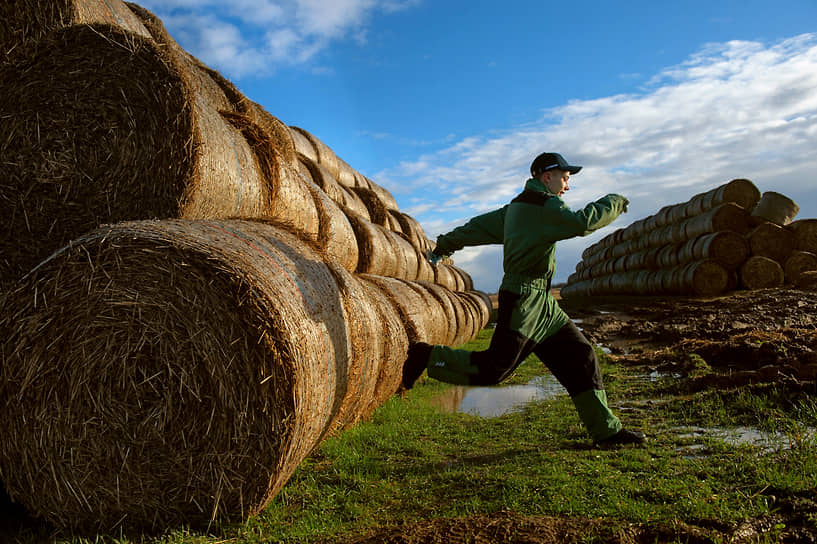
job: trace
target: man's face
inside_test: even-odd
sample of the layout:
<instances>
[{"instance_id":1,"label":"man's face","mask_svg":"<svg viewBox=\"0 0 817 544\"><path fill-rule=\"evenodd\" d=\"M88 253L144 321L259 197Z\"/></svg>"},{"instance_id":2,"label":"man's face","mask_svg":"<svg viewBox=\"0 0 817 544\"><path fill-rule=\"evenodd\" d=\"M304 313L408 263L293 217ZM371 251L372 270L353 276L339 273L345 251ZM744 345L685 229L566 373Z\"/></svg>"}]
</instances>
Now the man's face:
<instances>
[{"instance_id":1,"label":"man's face","mask_svg":"<svg viewBox=\"0 0 817 544\"><path fill-rule=\"evenodd\" d=\"M569 190L569 184L570 172L556 169L545 172L543 181L550 192L558 196L562 196L565 192Z\"/></svg>"}]
</instances>

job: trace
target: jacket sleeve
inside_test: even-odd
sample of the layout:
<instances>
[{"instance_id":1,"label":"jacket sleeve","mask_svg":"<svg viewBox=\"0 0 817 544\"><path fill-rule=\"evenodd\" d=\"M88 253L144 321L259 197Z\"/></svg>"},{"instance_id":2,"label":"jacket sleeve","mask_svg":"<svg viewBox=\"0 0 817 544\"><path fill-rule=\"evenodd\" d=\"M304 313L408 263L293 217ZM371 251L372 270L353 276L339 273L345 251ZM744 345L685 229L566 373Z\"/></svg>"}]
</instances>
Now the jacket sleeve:
<instances>
[{"instance_id":1,"label":"jacket sleeve","mask_svg":"<svg viewBox=\"0 0 817 544\"><path fill-rule=\"evenodd\" d=\"M565 239L577 236L585 236L612 223L618 216L625 211L629 201L623 196L616 194L609 194L588 204L583 209L573 212L559 199L560 207L560 219L563 227L559 229L559 239Z\"/></svg>"},{"instance_id":2,"label":"jacket sleeve","mask_svg":"<svg viewBox=\"0 0 817 544\"><path fill-rule=\"evenodd\" d=\"M445 234L438 235L436 253L442 256L446 256L466 246L472 246L503 243L504 226L505 207L472 218L465 224Z\"/></svg>"}]
</instances>

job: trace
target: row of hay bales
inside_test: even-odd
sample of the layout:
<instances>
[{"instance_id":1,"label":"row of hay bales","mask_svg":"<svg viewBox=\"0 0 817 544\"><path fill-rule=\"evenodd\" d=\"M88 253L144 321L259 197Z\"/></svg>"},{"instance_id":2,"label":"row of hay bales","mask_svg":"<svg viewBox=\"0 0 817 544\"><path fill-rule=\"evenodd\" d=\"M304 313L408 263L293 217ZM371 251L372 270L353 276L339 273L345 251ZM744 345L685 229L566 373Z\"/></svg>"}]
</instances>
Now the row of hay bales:
<instances>
[{"instance_id":1,"label":"row of hay bales","mask_svg":"<svg viewBox=\"0 0 817 544\"><path fill-rule=\"evenodd\" d=\"M351 168L318 139L301 128L287 126L181 48L155 16L136 5L115 1L88 0L68 2L8 2L0 13L25 28L25 35L39 37L6 49L15 52L0 67L0 115L0 151L5 163L0 185L0 211L6 219L1 237L0 291L19 278L49 254L98 225L126 220L179 217L188 219L246 217L274 217L315 238L349 271L436 282L455 290L471 288L470 277L449 262L435 270L422 257L431 244L416 221L399 210L392 194ZM55 15L51 11L68 6L74 9ZM49 32L30 21L54 26Z\"/></svg>"},{"instance_id":2,"label":"row of hay bales","mask_svg":"<svg viewBox=\"0 0 817 544\"><path fill-rule=\"evenodd\" d=\"M675 295L710 296L736 289L757 289L790 285L807 288L811 287L817 268L817 219L793 220L799 210L797 204L784 195L772 191L761 193L754 183L745 179L736 179L705 192L697 194L688 201L664 207L654 214L613 232L586 249L561 292L563 297L595 295Z\"/></svg>"},{"instance_id":3,"label":"row of hay bales","mask_svg":"<svg viewBox=\"0 0 817 544\"><path fill-rule=\"evenodd\" d=\"M321 249L275 223L244 220L159 220L120 223L85 234L39 265L7 295L0 328L4 333L0 387L3 439L0 443L0 474L12 498L57 525L82 530L110 530L120 526L163 529L183 523L202 527L214 521L241 520L261 510L327 434L344 429L367 416L397 391L409 341L458 344L471 338L488 323L490 303L478 292L455 292L434 283L351 273L324 255Z\"/></svg>"},{"instance_id":4,"label":"row of hay bales","mask_svg":"<svg viewBox=\"0 0 817 544\"><path fill-rule=\"evenodd\" d=\"M139 6L115 0L11 0L0 5L0 119L0 210L6 218L0 238L0 357L0 478L12 499L61 528L108 531L119 528L163 530L184 523L195 527L245 519L263 508L322 439L365 418L397 391L408 344L417 341L455 346L475 336L489 321L491 300L474 290L469 275L449 262L432 268L422 256L431 245L416 220L400 211L390 193L347 165L313 134L281 122L179 46L156 17Z\"/></svg>"}]
</instances>

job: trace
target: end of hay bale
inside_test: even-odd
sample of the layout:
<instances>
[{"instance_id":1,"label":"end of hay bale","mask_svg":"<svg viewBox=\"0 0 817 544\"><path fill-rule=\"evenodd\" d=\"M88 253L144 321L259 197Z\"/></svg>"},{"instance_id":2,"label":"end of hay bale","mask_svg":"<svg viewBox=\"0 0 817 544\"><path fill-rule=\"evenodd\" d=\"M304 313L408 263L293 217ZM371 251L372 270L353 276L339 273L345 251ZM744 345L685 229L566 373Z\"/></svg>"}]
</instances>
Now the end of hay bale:
<instances>
[{"instance_id":1,"label":"end of hay bale","mask_svg":"<svg viewBox=\"0 0 817 544\"><path fill-rule=\"evenodd\" d=\"M764 193L759 201L751 212L751 217L756 221L768 221L779 226L784 226L792 222L794 218L799 212L799 206L792 200L786 196L777 192L769 191Z\"/></svg>"},{"instance_id":2,"label":"end of hay bale","mask_svg":"<svg viewBox=\"0 0 817 544\"><path fill-rule=\"evenodd\" d=\"M775 288L783 285L785 280L785 275L782 266L776 261L767 257L759 256L751 256L743 265L740 270L740 286L749 290L768 288Z\"/></svg>"}]
</instances>

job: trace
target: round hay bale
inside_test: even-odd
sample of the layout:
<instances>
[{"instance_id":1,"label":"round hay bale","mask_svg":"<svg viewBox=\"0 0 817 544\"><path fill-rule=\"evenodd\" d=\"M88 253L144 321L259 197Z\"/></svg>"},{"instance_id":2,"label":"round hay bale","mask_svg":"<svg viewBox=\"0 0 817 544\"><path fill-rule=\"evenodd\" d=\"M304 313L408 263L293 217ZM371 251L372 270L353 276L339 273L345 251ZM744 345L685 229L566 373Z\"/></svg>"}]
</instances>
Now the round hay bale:
<instances>
[{"instance_id":1,"label":"round hay bale","mask_svg":"<svg viewBox=\"0 0 817 544\"><path fill-rule=\"evenodd\" d=\"M492 309L492 304L489 296L485 293L479 291L469 290L463 293L472 300L479 312L479 317L476 326L477 332L481 331L490 321Z\"/></svg>"},{"instance_id":2,"label":"round hay bale","mask_svg":"<svg viewBox=\"0 0 817 544\"><path fill-rule=\"evenodd\" d=\"M801 273L796 284L798 288L808 290L817 290L817 271L807 271L802 273Z\"/></svg>"},{"instance_id":3,"label":"round hay bale","mask_svg":"<svg viewBox=\"0 0 817 544\"><path fill-rule=\"evenodd\" d=\"M339 169L338 182L343 185L350 188L356 185L356 174L354 169L345 161L339 158L338 157Z\"/></svg>"},{"instance_id":4,"label":"round hay bale","mask_svg":"<svg viewBox=\"0 0 817 544\"><path fill-rule=\"evenodd\" d=\"M218 111L235 112L235 103L239 101L240 92L229 82L219 74L205 65L181 47L178 43L169 33L161 20L150 11L134 3L127 3L128 8L137 16L152 38L166 55L170 62L174 63L185 77L190 87Z\"/></svg>"},{"instance_id":5,"label":"round hay bale","mask_svg":"<svg viewBox=\"0 0 817 544\"><path fill-rule=\"evenodd\" d=\"M308 171L310 177L316 185L324 191L328 197L341 207L348 208L347 195L348 191L343 188L331 175L325 168L306 156L299 154L299 169L301 172Z\"/></svg>"},{"instance_id":6,"label":"round hay bale","mask_svg":"<svg viewBox=\"0 0 817 544\"><path fill-rule=\"evenodd\" d=\"M423 229L419 222L409 215L399 211L389 211L398 221L401 227L401 231L408 236L414 246L418 249L423 250L426 246L426 237Z\"/></svg>"},{"instance_id":7,"label":"round hay bale","mask_svg":"<svg viewBox=\"0 0 817 544\"><path fill-rule=\"evenodd\" d=\"M748 213L745 209L734 203L729 202L717 206L702 214L688 219L684 221L684 231L686 239L694 238L704 234L723 231L733 231L742 234L746 233L749 229Z\"/></svg>"},{"instance_id":8,"label":"round hay bale","mask_svg":"<svg viewBox=\"0 0 817 544\"><path fill-rule=\"evenodd\" d=\"M473 280L471 276L463 269L454 265L450 265L453 270L459 277L462 281L462 291L473 291Z\"/></svg>"},{"instance_id":9,"label":"round hay bale","mask_svg":"<svg viewBox=\"0 0 817 544\"><path fill-rule=\"evenodd\" d=\"M805 272L817 270L817 257L814 253L797 250L793 252L785 262L784 268L785 282L796 285L798 284L800 276Z\"/></svg>"},{"instance_id":10,"label":"round hay bale","mask_svg":"<svg viewBox=\"0 0 817 544\"><path fill-rule=\"evenodd\" d=\"M806 251L817 254L817 219L804 219L791 222L786 228L794 233L795 247L797 250Z\"/></svg>"},{"instance_id":11,"label":"round hay bale","mask_svg":"<svg viewBox=\"0 0 817 544\"><path fill-rule=\"evenodd\" d=\"M437 325L432 322L427 304L424 297L415 290L411 288L405 280L394 278L368 274L359 274L359 278L373 287L380 290L400 316L400 320L403 324L410 343L421 342L430 343Z\"/></svg>"},{"instance_id":12,"label":"round hay bale","mask_svg":"<svg viewBox=\"0 0 817 544\"><path fill-rule=\"evenodd\" d=\"M420 271L420 262L421 258L416 249L405 235L399 232L387 231L394 246L396 255L405 260L406 264L406 272L404 278L411 281L419 280Z\"/></svg>"},{"instance_id":13,"label":"round hay bale","mask_svg":"<svg viewBox=\"0 0 817 544\"><path fill-rule=\"evenodd\" d=\"M697 260L712 259L728 270L735 270L741 266L751 253L747 239L734 231L722 231L708 234L703 234L696 238L690 240L684 244L679 251L680 262L689 262Z\"/></svg>"},{"instance_id":14,"label":"round hay bale","mask_svg":"<svg viewBox=\"0 0 817 544\"><path fill-rule=\"evenodd\" d=\"M0 4L0 19L3 23L0 27L0 62L6 62L19 54L26 55L36 51L45 44L44 39L51 33L72 25L81 25L100 24L109 25L145 38L151 38L150 34L141 22L121 0L64 0L48 2L37 2L29 0L6 0Z\"/></svg>"},{"instance_id":15,"label":"round hay bale","mask_svg":"<svg viewBox=\"0 0 817 544\"><path fill-rule=\"evenodd\" d=\"M750 256L740 269L740 284L743 288L752 290L754 289L775 288L783 285L785 278L784 270L778 262L767 257L761 256Z\"/></svg>"},{"instance_id":16,"label":"round hay bale","mask_svg":"<svg viewBox=\"0 0 817 544\"><path fill-rule=\"evenodd\" d=\"M397 211L399 208L397 203L392 193L380 185L379 185L369 180L369 188L377 194L378 198L388 210L392 210Z\"/></svg>"},{"instance_id":17,"label":"round hay bale","mask_svg":"<svg viewBox=\"0 0 817 544\"><path fill-rule=\"evenodd\" d=\"M448 320L449 316L446 311L442 302L435 296L428 289L414 281L407 281L406 285L418 293L426 305L427 317L427 325L428 343L433 345L442 344L448 341L450 332L449 329L450 324Z\"/></svg>"},{"instance_id":18,"label":"round hay bale","mask_svg":"<svg viewBox=\"0 0 817 544\"><path fill-rule=\"evenodd\" d=\"M352 226L358 246L358 263L356 273L393 277L397 268L396 256L393 245L388 238L386 229L352 214L347 214L348 219Z\"/></svg>"},{"instance_id":19,"label":"round hay bale","mask_svg":"<svg viewBox=\"0 0 817 544\"><path fill-rule=\"evenodd\" d=\"M264 107L246 97L242 97L241 101L236 105L239 112L244 114L264 131L270 138L275 148L287 163L291 165L296 165L298 160L294 142L290 131L286 124L276 117L268 112Z\"/></svg>"},{"instance_id":20,"label":"round hay bale","mask_svg":"<svg viewBox=\"0 0 817 544\"><path fill-rule=\"evenodd\" d=\"M304 129L296 126L292 126L293 132L298 132L304 136L312 145L316 152L317 162L325 167L336 180L340 180L340 163L338 158L334 152L321 140L311 133ZM309 156L308 154L302 152L302 154Z\"/></svg>"},{"instance_id":21,"label":"round hay bale","mask_svg":"<svg viewBox=\"0 0 817 544\"><path fill-rule=\"evenodd\" d=\"M269 184L269 203L265 214L288 223L309 236L317 236L320 228L317 208L312 193L296 169L296 165L286 161L278 151L277 146L268 132L254 122L245 114L222 112L222 116L241 132L254 154L261 173Z\"/></svg>"},{"instance_id":22,"label":"round hay bale","mask_svg":"<svg viewBox=\"0 0 817 544\"><path fill-rule=\"evenodd\" d=\"M409 342L406 328L396 306L392 304L387 296L381 289L362 278L358 278L368 292L366 299L376 310L382 330L378 341L383 343L383 359L381 363L374 394L368 407L361 415L361 419L367 419L375 409L381 406L398 391L401 385L403 364L406 360Z\"/></svg>"},{"instance_id":23,"label":"round hay bale","mask_svg":"<svg viewBox=\"0 0 817 544\"><path fill-rule=\"evenodd\" d=\"M355 182L353 186L358 187L362 187L371 189L372 182L358 171L354 171Z\"/></svg>"},{"instance_id":24,"label":"round hay bale","mask_svg":"<svg viewBox=\"0 0 817 544\"><path fill-rule=\"evenodd\" d=\"M673 286L682 294L691 294L699 296L713 296L723 292L726 288L728 283L728 273L721 265L714 261L710 260L703 260L686 264L677 268L677 285Z\"/></svg>"},{"instance_id":25,"label":"round hay bale","mask_svg":"<svg viewBox=\"0 0 817 544\"><path fill-rule=\"evenodd\" d=\"M317 150L313 144L306 135L295 127L289 127L291 136L295 149L296 153L305 157L315 164L319 163Z\"/></svg>"},{"instance_id":26,"label":"round hay bale","mask_svg":"<svg viewBox=\"0 0 817 544\"><path fill-rule=\"evenodd\" d=\"M267 214L270 188L259 171L255 157L241 133L221 117L204 98L191 87L187 77L152 40L106 27L72 26L50 35L48 46L30 60L25 69L0 65L0 153L4 158L4 175L0 181L0 212L5 218L1 249L5 257L0 265L0 280L17 279L51 253L97 225L131 219L179 217L258 217Z\"/></svg>"},{"instance_id":27,"label":"round hay bale","mask_svg":"<svg viewBox=\"0 0 817 544\"><path fill-rule=\"evenodd\" d=\"M705 210L709 210L726 203L733 203L747 211L752 210L762 196L759 190L749 179L734 179L727 183L705 192L699 195L702 201L700 206Z\"/></svg>"},{"instance_id":28,"label":"round hay bale","mask_svg":"<svg viewBox=\"0 0 817 544\"><path fill-rule=\"evenodd\" d=\"M768 221L779 226L784 226L790 224L799 211L799 206L792 200L783 194L771 191L768 191L763 193L759 201L752 211L750 216L755 220L764 221Z\"/></svg>"},{"instance_id":29,"label":"round hay bale","mask_svg":"<svg viewBox=\"0 0 817 544\"><path fill-rule=\"evenodd\" d=\"M795 247L795 240L792 232L774 223L764 223L754 228L747 236L751 254L755 256L764 256L783 264L793 252Z\"/></svg>"},{"instance_id":30,"label":"round hay bale","mask_svg":"<svg viewBox=\"0 0 817 544\"><path fill-rule=\"evenodd\" d=\"M457 316L462 317L462 321L458 322L458 332L457 345L463 344L474 338L479 331L478 326L480 312L474 301L461 292L454 292L454 297L458 300L462 307L462 313Z\"/></svg>"},{"instance_id":31,"label":"round hay bale","mask_svg":"<svg viewBox=\"0 0 817 544\"><path fill-rule=\"evenodd\" d=\"M389 215L388 210L376 192L371 189L359 187L352 187L352 192L358 196L365 206L371 221L376 224L388 228L389 226Z\"/></svg>"},{"instance_id":32,"label":"round hay bale","mask_svg":"<svg viewBox=\"0 0 817 544\"><path fill-rule=\"evenodd\" d=\"M272 225L247 221L169 221L128 222L94 231L72 242L33 270L7 298L0 326L3 365L0 369L0 418L5 428L0 447L0 477L16 501L58 526L85 531L113 531L121 527L155 531L186 524L196 527L245 519L263 509L327 431L345 397L350 342L344 310L333 272L318 253L294 235Z\"/></svg>"},{"instance_id":33,"label":"round hay bale","mask_svg":"<svg viewBox=\"0 0 817 544\"><path fill-rule=\"evenodd\" d=\"M411 285L417 289L424 289L434 297L440 305L443 311L445 318L444 322L446 330L443 338L436 343L446 345L452 345L457 335L457 315L452 301L453 293L447 289L430 281L417 281Z\"/></svg>"},{"instance_id":34,"label":"round hay bale","mask_svg":"<svg viewBox=\"0 0 817 544\"><path fill-rule=\"evenodd\" d=\"M434 282L447 288L453 291L457 291L459 286L458 281L458 277L450 266L439 262L437 265L433 266L434 274Z\"/></svg>"},{"instance_id":35,"label":"round hay bale","mask_svg":"<svg viewBox=\"0 0 817 544\"><path fill-rule=\"evenodd\" d=\"M302 179L311 192L318 213L319 223L319 229L317 240L319 246L323 248L329 258L340 265L349 272L357 271L359 252L355 232L347 216L335 202L323 191L308 178L303 175Z\"/></svg>"}]
</instances>

